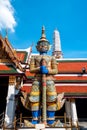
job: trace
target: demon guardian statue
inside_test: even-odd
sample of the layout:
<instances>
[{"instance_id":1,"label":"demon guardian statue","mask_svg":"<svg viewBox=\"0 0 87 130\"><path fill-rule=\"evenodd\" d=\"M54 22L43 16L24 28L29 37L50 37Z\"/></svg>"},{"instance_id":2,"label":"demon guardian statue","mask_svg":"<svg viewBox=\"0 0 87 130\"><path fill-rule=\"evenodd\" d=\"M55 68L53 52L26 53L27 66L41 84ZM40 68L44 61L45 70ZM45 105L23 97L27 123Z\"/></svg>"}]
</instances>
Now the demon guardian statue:
<instances>
[{"instance_id":1,"label":"demon guardian statue","mask_svg":"<svg viewBox=\"0 0 87 130\"><path fill-rule=\"evenodd\" d=\"M23 103L26 108L32 111L32 122L25 120L25 125L29 127L31 127L35 126L35 125L40 123L40 116L42 115L42 119L41 121L46 125L54 127L57 126L57 121L55 121L55 111L61 109L65 101L65 99L63 99L64 93L60 94L57 96L56 88L55 87L54 78L53 76L58 73L58 69L55 57L51 56L48 56L47 53L50 47L50 44L46 38L45 33L45 29L46 28L42 27L42 34L40 39L37 43L37 47L36 45L37 51L39 51L40 55L33 56L31 57L30 66L30 72L35 74L35 76L34 80L32 84L31 93L26 96L23 97L25 98L21 98L21 99Z\"/></svg>"}]
</instances>

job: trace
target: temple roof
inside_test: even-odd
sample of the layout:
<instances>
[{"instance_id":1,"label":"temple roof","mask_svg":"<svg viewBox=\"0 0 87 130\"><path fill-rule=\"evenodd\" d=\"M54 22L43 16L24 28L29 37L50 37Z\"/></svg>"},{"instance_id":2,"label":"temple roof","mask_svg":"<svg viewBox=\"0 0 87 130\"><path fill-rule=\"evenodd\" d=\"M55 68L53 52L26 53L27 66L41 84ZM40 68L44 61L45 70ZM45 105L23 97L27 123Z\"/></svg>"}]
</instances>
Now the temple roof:
<instances>
[{"instance_id":1,"label":"temple roof","mask_svg":"<svg viewBox=\"0 0 87 130\"><path fill-rule=\"evenodd\" d=\"M23 71L23 69L20 63L20 62L16 54L16 51L13 48L10 43L9 43L8 38L4 38L0 35L0 47L2 52L3 51L3 53L5 53L5 55L8 55L8 59L10 59L12 61L12 63L14 63L16 67L19 68L19 70ZM4 54L3 55L4 55Z\"/></svg>"},{"instance_id":2,"label":"temple roof","mask_svg":"<svg viewBox=\"0 0 87 130\"><path fill-rule=\"evenodd\" d=\"M86 72L84 73L87 73L87 61L67 61L61 62L62 61L58 62L58 67L59 73L70 73L72 74L77 73L75 74L79 73L82 73L82 69L85 68Z\"/></svg>"},{"instance_id":3,"label":"temple roof","mask_svg":"<svg viewBox=\"0 0 87 130\"><path fill-rule=\"evenodd\" d=\"M28 52L24 51L16 51L17 57L20 61L20 62L25 63L28 55Z\"/></svg>"},{"instance_id":4,"label":"temple roof","mask_svg":"<svg viewBox=\"0 0 87 130\"><path fill-rule=\"evenodd\" d=\"M15 65L7 64L0 64L0 75L6 74L4 75L15 74L19 74L19 73L15 67L13 66ZM22 74L22 73L21 72L21 74Z\"/></svg>"}]
</instances>

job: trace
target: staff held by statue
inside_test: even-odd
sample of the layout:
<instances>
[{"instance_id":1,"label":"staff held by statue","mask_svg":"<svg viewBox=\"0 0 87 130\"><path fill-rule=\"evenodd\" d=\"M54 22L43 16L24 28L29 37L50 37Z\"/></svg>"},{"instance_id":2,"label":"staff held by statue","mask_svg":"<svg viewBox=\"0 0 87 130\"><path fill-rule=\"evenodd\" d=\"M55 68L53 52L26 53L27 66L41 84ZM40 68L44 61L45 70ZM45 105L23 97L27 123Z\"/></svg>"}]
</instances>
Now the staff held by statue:
<instances>
[{"instance_id":1,"label":"staff held by statue","mask_svg":"<svg viewBox=\"0 0 87 130\"><path fill-rule=\"evenodd\" d=\"M42 78L42 119L44 124L46 124L46 119L47 121L46 116L46 110L47 112L46 107L46 75L48 72L47 68L46 67L46 63L45 59L42 58L41 63L40 72L41 70Z\"/></svg>"}]
</instances>

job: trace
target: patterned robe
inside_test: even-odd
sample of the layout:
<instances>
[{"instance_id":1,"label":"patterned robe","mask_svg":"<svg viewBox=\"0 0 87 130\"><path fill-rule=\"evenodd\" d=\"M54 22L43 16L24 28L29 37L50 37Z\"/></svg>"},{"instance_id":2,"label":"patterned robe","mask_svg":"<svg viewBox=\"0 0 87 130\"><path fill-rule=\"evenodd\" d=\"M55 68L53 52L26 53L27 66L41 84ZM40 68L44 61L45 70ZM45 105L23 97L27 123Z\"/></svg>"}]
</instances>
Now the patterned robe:
<instances>
[{"instance_id":1,"label":"patterned robe","mask_svg":"<svg viewBox=\"0 0 87 130\"><path fill-rule=\"evenodd\" d=\"M42 104L41 105L42 97L42 83L41 85L42 79L42 74L40 74L40 63L42 59L45 59L46 63L46 66L48 70L48 74L46 74L46 96L47 106L47 110L52 111L56 111L58 107L57 100L57 94L54 81L54 77L53 76L58 73L58 69L56 61L54 57L53 56L41 55L37 56L39 55L35 56L33 56L31 57L30 66L30 71L31 73L35 73L35 77L33 82L32 87L30 94L29 99L31 105L30 106L31 111L34 111L39 110Z\"/></svg>"}]
</instances>

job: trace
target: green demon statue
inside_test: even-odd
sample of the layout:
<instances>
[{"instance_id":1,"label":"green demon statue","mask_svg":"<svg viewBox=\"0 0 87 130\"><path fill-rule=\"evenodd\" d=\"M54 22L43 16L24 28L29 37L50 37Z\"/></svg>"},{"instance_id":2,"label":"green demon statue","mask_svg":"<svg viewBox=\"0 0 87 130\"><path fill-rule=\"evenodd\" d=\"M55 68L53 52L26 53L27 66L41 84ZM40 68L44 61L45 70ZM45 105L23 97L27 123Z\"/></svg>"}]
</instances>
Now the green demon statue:
<instances>
[{"instance_id":1,"label":"green demon statue","mask_svg":"<svg viewBox=\"0 0 87 130\"><path fill-rule=\"evenodd\" d=\"M26 99L25 97L26 101L25 106L31 110L32 112L32 122L27 125L34 126L34 125L39 123L39 119L40 115L43 115L42 116L42 122L48 125L49 126L54 126L55 128L55 111L56 111L62 108L63 105L65 100L63 99L64 93L60 94L57 96L56 88L55 87L54 78L53 76L58 73L58 69L55 57L51 56L48 56L47 53L50 48L50 44L46 38L45 33L45 29L46 28L42 27L42 35L40 39L37 43L37 47L36 45L37 51L39 51L40 55L33 56L31 57L30 66L30 71L31 73L35 73L35 77L32 86L31 91L28 97ZM22 101L24 105L24 100L23 98ZM25 121L26 125L28 123ZM42 110L42 114L41 114L41 110Z\"/></svg>"}]
</instances>

